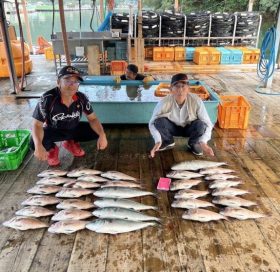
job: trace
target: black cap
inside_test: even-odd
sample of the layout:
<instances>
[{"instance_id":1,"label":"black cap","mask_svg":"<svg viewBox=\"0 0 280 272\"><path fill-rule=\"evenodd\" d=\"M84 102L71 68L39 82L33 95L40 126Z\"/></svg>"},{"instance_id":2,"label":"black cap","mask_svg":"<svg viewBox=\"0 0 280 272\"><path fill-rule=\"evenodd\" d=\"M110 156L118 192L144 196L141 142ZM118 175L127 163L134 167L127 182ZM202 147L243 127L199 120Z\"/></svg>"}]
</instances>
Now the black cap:
<instances>
[{"instance_id":1,"label":"black cap","mask_svg":"<svg viewBox=\"0 0 280 272\"><path fill-rule=\"evenodd\" d=\"M75 76L81 81L83 81L83 79L79 70L76 68L72 66L67 66L63 67L59 72L58 75L58 79L59 79L65 76Z\"/></svg>"},{"instance_id":2,"label":"black cap","mask_svg":"<svg viewBox=\"0 0 280 272\"><path fill-rule=\"evenodd\" d=\"M134 64L129 64L127 67L127 69L135 74L139 73L138 72L138 67Z\"/></svg>"},{"instance_id":3,"label":"black cap","mask_svg":"<svg viewBox=\"0 0 280 272\"><path fill-rule=\"evenodd\" d=\"M171 86L177 84L175 83L182 82L180 81L187 83L188 85L188 76L186 74L182 73L177 73L179 74L174 74L176 75L172 76L171 82Z\"/></svg>"}]
</instances>

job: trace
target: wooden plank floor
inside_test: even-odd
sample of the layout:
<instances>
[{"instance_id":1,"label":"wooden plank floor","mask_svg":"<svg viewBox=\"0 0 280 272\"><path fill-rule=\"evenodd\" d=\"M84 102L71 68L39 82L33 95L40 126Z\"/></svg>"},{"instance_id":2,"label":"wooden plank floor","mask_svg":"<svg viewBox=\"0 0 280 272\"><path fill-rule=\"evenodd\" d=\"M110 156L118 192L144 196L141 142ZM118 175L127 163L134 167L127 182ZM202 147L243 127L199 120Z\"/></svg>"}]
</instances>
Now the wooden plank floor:
<instances>
[{"instance_id":1,"label":"wooden plank floor","mask_svg":"<svg viewBox=\"0 0 280 272\"><path fill-rule=\"evenodd\" d=\"M241 186L253 193L245 198L258 202L258 206L253 210L269 215L265 219L241 221L234 220L206 223L186 221L181 219L182 211L170 207L174 195L169 192L158 192L158 198L144 197L138 200L144 203L158 206L159 212L150 211L147 213L162 217L163 224L159 227L148 228L144 230L115 236L99 234L86 230L70 235L54 235L42 230L20 232L0 226L0 272L17 271L59 271L99 271L103 272L120 271L209 271L214 272L227 271L280 271L280 127L279 103L280 97L257 94L254 89L258 82L255 73L226 72L218 74L195 74L191 76L205 81L220 93L232 93L244 95L252 106L248 130L223 130L216 127L210 144L216 152L215 160L227 162L246 183ZM165 175L173 163L196 158L185 150L185 143L183 139L176 139L176 148L160 153L152 160L148 158L148 152L153 143L146 126L106 126L110 146L104 151L96 151L93 143L82 144L88 154L84 158L74 159L63 150L60 154L63 169L71 169L82 166L103 170L118 170L142 179L149 190L155 190L158 178ZM22 201L28 197L26 190L36 183L38 172L48 168L46 163L40 162L29 152L21 167L16 171L0 173L0 223L12 217ZM31 128L31 114L36 104L36 100L15 99L4 91L0 97L1 111L0 129ZM274 89L280 86L280 75L277 71Z\"/></svg>"}]
</instances>

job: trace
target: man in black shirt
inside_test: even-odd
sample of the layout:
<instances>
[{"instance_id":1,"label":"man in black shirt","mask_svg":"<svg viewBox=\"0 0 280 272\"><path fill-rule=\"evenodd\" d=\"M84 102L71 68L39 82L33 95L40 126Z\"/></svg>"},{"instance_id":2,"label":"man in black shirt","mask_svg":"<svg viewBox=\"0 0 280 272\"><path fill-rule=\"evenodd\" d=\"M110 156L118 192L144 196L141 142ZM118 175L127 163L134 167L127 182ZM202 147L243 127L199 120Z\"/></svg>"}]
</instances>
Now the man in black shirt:
<instances>
[{"instance_id":1,"label":"man in black shirt","mask_svg":"<svg viewBox=\"0 0 280 272\"><path fill-rule=\"evenodd\" d=\"M79 72L75 67L69 66L65 66L60 71L58 75L57 87L44 93L41 98L36 107L33 114L33 119L32 138L30 142L31 147L34 151L34 155L40 160L47 160L50 166L55 166L60 164L59 157L59 149L55 142L64 141L62 145L65 148L76 157L80 157L85 155L84 150L79 146L79 141L89 141L97 138L97 149L105 149L107 146L107 140L106 135L101 124L97 118L87 97L82 93L78 91L79 85L83 80ZM83 113L87 116L88 122L80 122Z\"/></svg>"},{"instance_id":2,"label":"man in black shirt","mask_svg":"<svg viewBox=\"0 0 280 272\"><path fill-rule=\"evenodd\" d=\"M138 68L137 66L133 64L129 64L127 67L126 72L125 74L120 76L120 79L123 80L144 80L145 76L141 74L138 74Z\"/></svg>"}]
</instances>

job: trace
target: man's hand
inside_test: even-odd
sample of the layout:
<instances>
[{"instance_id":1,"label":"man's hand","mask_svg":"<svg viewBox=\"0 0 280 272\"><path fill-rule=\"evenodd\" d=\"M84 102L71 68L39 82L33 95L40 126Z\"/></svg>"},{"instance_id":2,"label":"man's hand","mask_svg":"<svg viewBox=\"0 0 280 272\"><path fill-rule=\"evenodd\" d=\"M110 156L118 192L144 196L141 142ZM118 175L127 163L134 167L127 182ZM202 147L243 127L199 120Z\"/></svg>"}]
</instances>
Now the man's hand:
<instances>
[{"instance_id":1,"label":"man's hand","mask_svg":"<svg viewBox=\"0 0 280 272\"><path fill-rule=\"evenodd\" d=\"M153 158L155 156L155 152L157 152L160 148L162 143L160 142L159 142L155 144L153 148L150 152L150 156Z\"/></svg>"},{"instance_id":2,"label":"man's hand","mask_svg":"<svg viewBox=\"0 0 280 272\"><path fill-rule=\"evenodd\" d=\"M208 156L215 156L215 155L211 147L206 144L207 143L200 142L200 144L204 154Z\"/></svg>"},{"instance_id":3,"label":"man's hand","mask_svg":"<svg viewBox=\"0 0 280 272\"><path fill-rule=\"evenodd\" d=\"M35 157L42 161L46 161L48 157L48 153L44 147L42 146L44 145L41 145L37 147L35 145L35 149L34 153Z\"/></svg>"},{"instance_id":4,"label":"man's hand","mask_svg":"<svg viewBox=\"0 0 280 272\"><path fill-rule=\"evenodd\" d=\"M99 135L99 137L97 141L97 149L100 150L104 150L107 146L108 144L105 132L104 134Z\"/></svg>"},{"instance_id":5,"label":"man's hand","mask_svg":"<svg viewBox=\"0 0 280 272\"><path fill-rule=\"evenodd\" d=\"M117 84L120 84L121 83L121 79L120 76L116 76L115 79L114 79Z\"/></svg>"}]
</instances>

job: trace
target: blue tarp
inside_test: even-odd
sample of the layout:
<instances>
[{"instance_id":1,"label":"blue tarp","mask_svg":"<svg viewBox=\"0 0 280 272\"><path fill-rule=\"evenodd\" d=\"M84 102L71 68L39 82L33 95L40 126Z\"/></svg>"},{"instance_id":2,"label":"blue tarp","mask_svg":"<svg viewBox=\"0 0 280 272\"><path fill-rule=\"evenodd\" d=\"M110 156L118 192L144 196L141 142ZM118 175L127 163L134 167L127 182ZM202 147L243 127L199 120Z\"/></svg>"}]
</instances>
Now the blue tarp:
<instances>
[{"instance_id":1,"label":"blue tarp","mask_svg":"<svg viewBox=\"0 0 280 272\"><path fill-rule=\"evenodd\" d=\"M111 17L113 13L110 11L109 11L101 25L99 26L98 31L98 32L107 31L105 30L110 30L110 17Z\"/></svg>"}]
</instances>

